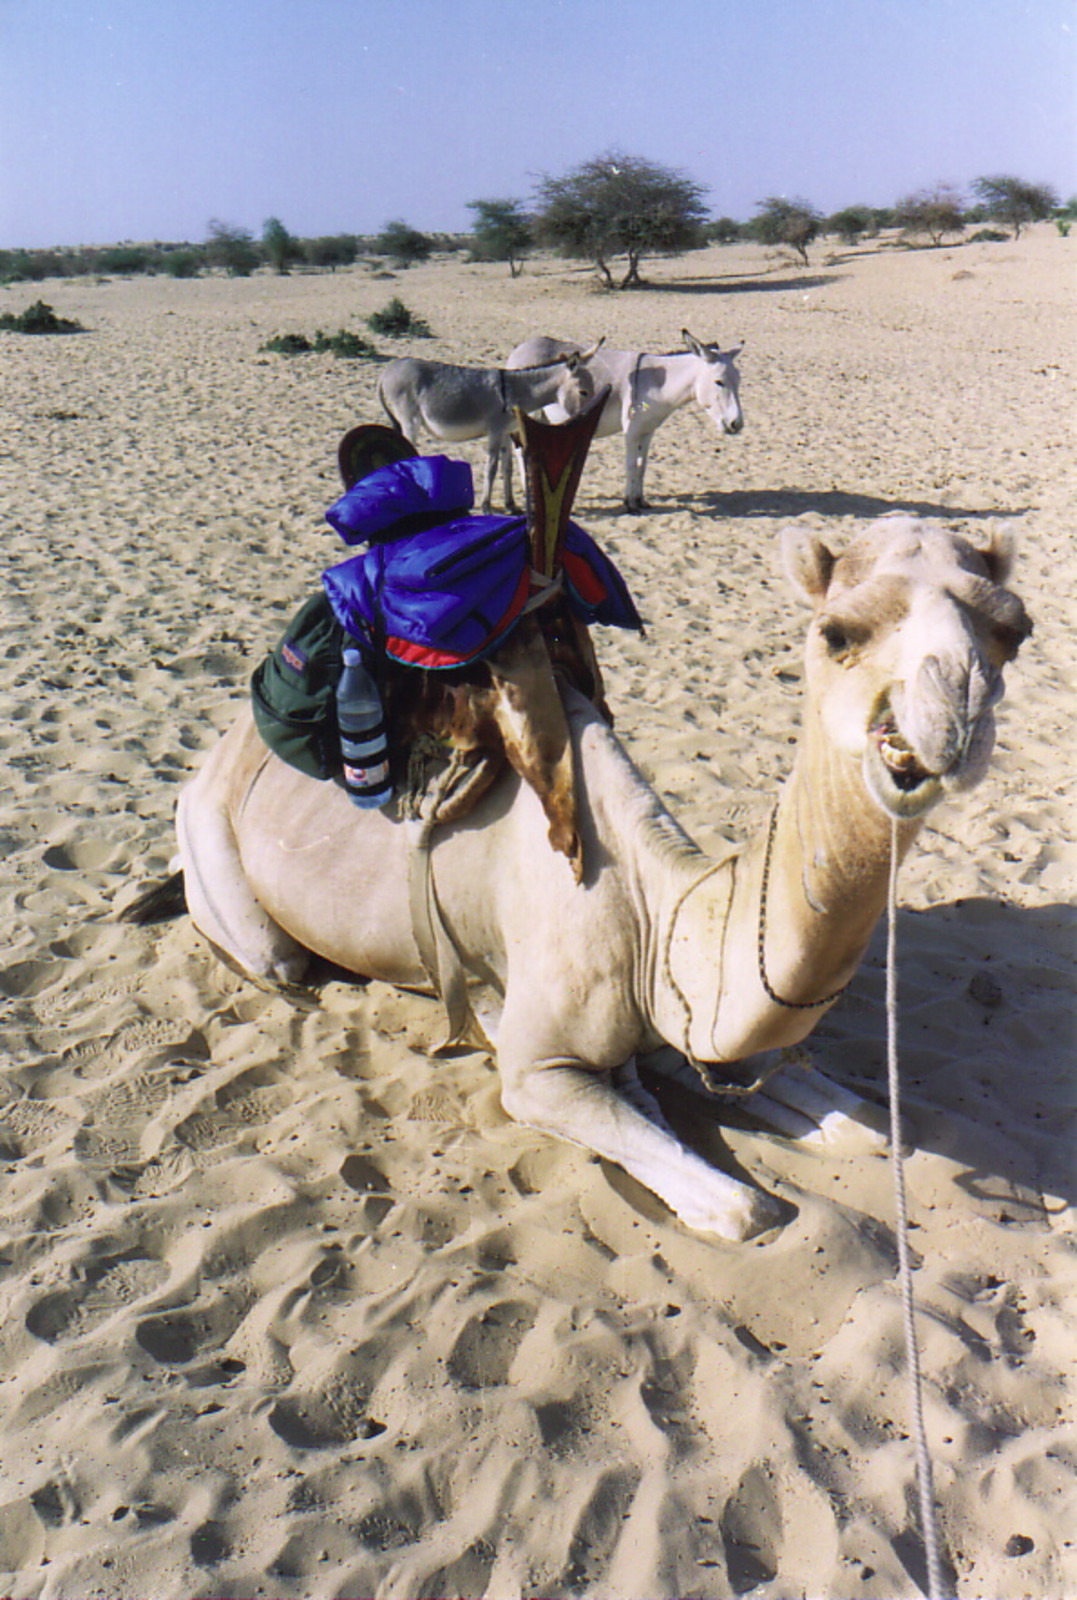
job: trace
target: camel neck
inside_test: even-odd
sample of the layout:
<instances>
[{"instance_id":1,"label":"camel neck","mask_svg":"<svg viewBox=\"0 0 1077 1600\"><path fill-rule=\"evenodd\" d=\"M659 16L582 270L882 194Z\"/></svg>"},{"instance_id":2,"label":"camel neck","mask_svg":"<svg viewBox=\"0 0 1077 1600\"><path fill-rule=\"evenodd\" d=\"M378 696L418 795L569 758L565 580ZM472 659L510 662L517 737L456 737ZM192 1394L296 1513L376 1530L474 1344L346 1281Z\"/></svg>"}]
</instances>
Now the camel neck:
<instances>
[{"instance_id":1,"label":"camel neck","mask_svg":"<svg viewBox=\"0 0 1077 1600\"><path fill-rule=\"evenodd\" d=\"M698 1056L708 1044L710 1059L733 1059L802 1040L852 978L887 901L892 820L868 797L857 761L839 752L810 728L801 742L794 768L778 796L776 811L753 841L731 863L708 874L683 904L681 936L698 937L721 926L721 949L711 948L711 983L717 965L717 1005L696 991L692 1048ZM903 856L917 831L916 822L899 827L898 849Z\"/></svg>"}]
</instances>

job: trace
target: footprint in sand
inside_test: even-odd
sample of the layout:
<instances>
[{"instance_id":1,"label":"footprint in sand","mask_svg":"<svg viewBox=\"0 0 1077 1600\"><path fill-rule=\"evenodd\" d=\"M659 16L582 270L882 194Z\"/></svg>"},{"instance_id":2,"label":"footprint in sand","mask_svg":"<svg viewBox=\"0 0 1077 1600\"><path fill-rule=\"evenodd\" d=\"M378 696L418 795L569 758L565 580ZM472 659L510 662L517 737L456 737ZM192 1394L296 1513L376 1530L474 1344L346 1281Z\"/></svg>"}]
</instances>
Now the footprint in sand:
<instances>
[{"instance_id":1,"label":"footprint in sand","mask_svg":"<svg viewBox=\"0 0 1077 1600\"><path fill-rule=\"evenodd\" d=\"M506 1383L520 1342L533 1325L536 1313L534 1307L518 1301L505 1301L491 1306L467 1322L457 1338L448 1360L448 1372L460 1386L467 1389L489 1388Z\"/></svg>"},{"instance_id":2,"label":"footprint in sand","mask_svg":"<svg viewBox=\"0 0 1077 1600\"><path fill-rule=\"evenodd\" d=\"M158 1287L169 1275L165 1264L137 1249L104 1257L84 1270L81 1281L72 1287L46 1294L29 1309L24 1320L28 1331L43 1342L51 1344L89 1332L119 1308Z\"/></svg>"},{"instance_id":3,"label":"footprint in sand","mask_svg":"<svg viewBox=\"0 0 1077 1600\"><path fill-rule=\"evenodd\" d=\"M782 1532L782 1519L774 1491L764 1472L757 1466L746 1471L723 1509L720 1524L729 1582L736 1595L744 1594L762 1584L771 1582L777 1575Z\"/></svg>"}]
</instances>

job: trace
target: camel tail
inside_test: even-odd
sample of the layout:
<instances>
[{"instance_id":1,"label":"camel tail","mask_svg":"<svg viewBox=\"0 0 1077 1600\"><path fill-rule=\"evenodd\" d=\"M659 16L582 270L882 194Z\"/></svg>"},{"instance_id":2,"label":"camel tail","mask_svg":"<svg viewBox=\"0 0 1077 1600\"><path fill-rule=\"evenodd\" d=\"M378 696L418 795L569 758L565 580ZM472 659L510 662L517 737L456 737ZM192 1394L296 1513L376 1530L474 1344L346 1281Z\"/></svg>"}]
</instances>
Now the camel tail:
<instances>
[{"instance_id":1,"label":"camel tail","mask_svg":"<svg viewBox=\"0 0 1077 1600\"><path fill-rule=\"evenodd\" d=\"M167 878L153 885L117 914L118 920L143 926L173 919L187 913L183 871L177 871Z\"/></svg>"}]
</instances>

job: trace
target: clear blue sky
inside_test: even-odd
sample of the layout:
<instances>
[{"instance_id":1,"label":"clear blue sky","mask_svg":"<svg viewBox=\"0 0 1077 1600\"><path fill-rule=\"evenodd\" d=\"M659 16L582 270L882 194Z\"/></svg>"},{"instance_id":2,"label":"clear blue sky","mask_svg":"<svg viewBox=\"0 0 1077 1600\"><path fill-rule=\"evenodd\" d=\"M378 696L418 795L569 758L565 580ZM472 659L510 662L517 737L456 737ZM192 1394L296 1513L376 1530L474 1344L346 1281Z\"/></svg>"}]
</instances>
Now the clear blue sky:
<instances>
[{"instance_id":1,"label":"clear blue sky","mask_svg":"<svg viewBox=\"0 0 1077 1600\"><path fill-rule=\"evenodd\" d=\"M882 205L938 180L965 186L979 174L1003 172L1054 185L1066 199L1077 189L1077 0L0 0L0 247L90 244L132 239L203 240L213 217L260 233L266 217L277 216L296 235L376 231L395 216L430 232L470 228L469 199L531 196L537 173L559 173L613 146L682 171L706 187L713 212L744 219L771 193L804 197L826 213L855 202Z\"/></svg>"}]
</instances>

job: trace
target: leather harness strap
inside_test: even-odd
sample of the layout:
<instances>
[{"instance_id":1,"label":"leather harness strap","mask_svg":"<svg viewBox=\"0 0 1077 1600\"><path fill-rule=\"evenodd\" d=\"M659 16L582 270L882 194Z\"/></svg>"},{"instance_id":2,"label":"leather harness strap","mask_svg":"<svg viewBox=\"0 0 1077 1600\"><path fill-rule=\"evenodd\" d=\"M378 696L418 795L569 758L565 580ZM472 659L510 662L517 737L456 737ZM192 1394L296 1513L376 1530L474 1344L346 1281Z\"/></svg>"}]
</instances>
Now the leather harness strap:
<instances>
[{"instance_id":1,"label":"leather harness strap","mask_svg":"<svg viewBox=\"0 0 1077 1600\"><path fill-rule=\"evenodd\" d=\"M472 1015L464 969L455 946L444 924L437 898L432 869L432 844L436 821L431 818L417 818L405 823L408 834L408 886L412 929L424 967L436 993L441 999L447 1013L448 1031L446 1038L435 1050L434 1054L465 1041L470 1032Z\"/></svg>"}]
</instances>

